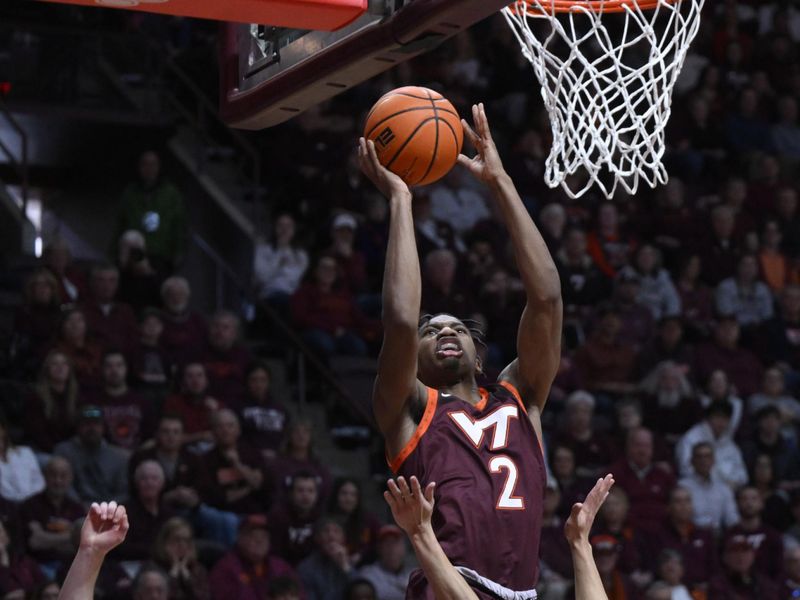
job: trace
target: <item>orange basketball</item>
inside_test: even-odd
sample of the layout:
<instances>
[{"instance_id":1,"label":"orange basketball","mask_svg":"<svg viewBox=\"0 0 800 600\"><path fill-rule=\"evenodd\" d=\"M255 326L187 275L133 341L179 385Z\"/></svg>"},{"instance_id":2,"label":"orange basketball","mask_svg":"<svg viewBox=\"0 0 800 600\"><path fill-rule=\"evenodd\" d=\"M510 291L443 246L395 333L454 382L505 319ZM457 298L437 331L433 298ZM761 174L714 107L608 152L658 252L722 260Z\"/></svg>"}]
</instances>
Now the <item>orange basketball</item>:
<instances>
[{"instance_id":1,"label":"orange basketball","mask_svg":"<svg viewBox=\"0 0 800 600\"><path fill-rule=\"evenodd\" d=\"M368 114L363 137L374 142L377 155L382 165L398 175L410 186L426 185L436 181L449 172L455 164L463 143L463 130L458 113L448 100L435 91L422 87L407 86L390 91L379 99Z\"/></svg>"}]
</instances>

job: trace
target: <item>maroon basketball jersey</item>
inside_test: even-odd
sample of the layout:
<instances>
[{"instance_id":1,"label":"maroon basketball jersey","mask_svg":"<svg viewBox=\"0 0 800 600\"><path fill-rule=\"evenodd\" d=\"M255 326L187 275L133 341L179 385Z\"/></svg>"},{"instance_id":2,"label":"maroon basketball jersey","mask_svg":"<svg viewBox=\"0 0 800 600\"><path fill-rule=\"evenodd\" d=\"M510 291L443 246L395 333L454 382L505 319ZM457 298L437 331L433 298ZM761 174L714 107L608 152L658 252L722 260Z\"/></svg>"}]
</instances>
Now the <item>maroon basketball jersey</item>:
<instances>
[{"instance_id":1,"label":"maroon basketball jersey","mask_svg":"<svg viewBox=\"0 0 800 600\"><path fill-rule=\"evenodd\" d=\"M414 474L423 486L432 481L436 482L436 501L432 524L436 535L451 563L478 571L480 575L515 591L533 590L538 577L538 561L543 499L546 475L540 443L517 391L511 384L503 382L488 389L480 389L482 400L476 406L452 395L429 389L426 409L411 440L390 465L394 473L408 478ZM415 599L426 586L419 573L412 577L409 592L415 591Z\"/></svg>"}]
</instances>

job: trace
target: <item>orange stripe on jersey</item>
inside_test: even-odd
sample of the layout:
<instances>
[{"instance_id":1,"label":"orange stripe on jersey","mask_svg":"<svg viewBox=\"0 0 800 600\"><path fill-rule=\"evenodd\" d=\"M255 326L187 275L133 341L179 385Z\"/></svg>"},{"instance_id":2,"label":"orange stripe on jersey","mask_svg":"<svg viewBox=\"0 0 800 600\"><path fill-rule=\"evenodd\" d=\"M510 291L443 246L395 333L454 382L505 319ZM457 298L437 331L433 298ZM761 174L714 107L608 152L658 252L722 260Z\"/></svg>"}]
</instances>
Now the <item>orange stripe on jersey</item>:
<instances>
[{"instance_id":1,"label":"orange stripe on jersey","mask_svg":"<svg viewBox=\"0 0 800 600\"><path fill-rule=\"evenodd\" d=\"M482 399L475 405L475 410L481 411L485 408L488 401L489 395L488 391L484 388L479 388L479 392Z\"/></svg>"},{"instance_id":2,"label":"orange stripe on jersey","mask_svg":"<svg viewBox=\"0 0 800 600\"><path fill-rule=\"evenodd\" d=\"M422 418L411 438L397 456L392 460L388 461L391 471L396 474L406 459L414 450L430 425L435 413L438 400L438 391L431 388L427 388L427 401L425 410Z\"/></svg>"},{"instance_id":3,"label":"orange stripe on jersey","mask_svg":"<svg viewBox=\"0 0 800 600\"><path fill-rule=\"evenodd\" d=\"M515 398L519 404L523 412L527 415L527 410L516 387L508 381L503 380L497 383L502 386L508 390Z\"/></svg>"}]
</instances>

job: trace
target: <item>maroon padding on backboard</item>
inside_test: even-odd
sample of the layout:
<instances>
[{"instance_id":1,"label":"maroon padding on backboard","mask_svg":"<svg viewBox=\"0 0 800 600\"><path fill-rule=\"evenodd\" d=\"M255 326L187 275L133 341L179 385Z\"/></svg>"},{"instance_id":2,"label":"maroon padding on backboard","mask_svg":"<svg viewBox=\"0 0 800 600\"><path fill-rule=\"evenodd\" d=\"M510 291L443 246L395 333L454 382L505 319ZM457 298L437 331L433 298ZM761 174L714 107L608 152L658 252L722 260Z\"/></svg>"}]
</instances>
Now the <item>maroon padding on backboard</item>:
<instances>
[{"instance_id":1,"label":"maroon padding on backboard","mask_svg":"<svg viewBox=\"0 0 800 600\"><path fill-rule=\"evenodd\" d=\"M499 11L508 4L508 0L412 0L409 4L382 22L344 39L333 47L318 53L292 68L280 73L253 89L243 92L239 92L239 62L236 35L237 25L228 23L223 26L220 65L221 82L220 91L220 112L223 119L232 126L247 129L259 129L283 122L298 113L429 49L423 43L417 48L411 43L428 36L437 37L441 41Z\"/></svg>"}]
</instances>

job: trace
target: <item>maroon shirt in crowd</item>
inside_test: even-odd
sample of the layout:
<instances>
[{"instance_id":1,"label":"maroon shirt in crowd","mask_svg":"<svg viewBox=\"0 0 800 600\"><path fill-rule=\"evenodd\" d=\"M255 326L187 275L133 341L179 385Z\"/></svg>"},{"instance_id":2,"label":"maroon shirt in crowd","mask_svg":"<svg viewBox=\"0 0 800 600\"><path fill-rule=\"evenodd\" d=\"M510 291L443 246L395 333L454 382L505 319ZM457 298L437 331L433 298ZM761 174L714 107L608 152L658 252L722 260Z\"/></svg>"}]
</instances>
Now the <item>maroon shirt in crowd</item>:
<instances>
[{"instance_id":1,"label":"maroon shirt in crowd","mask_svg":"<svg viewBox=\"0 0 800 600\"><path fill-rule=\"evenodd\" d=\"M238 414L241 426L243 440L249 445L260 450L270 450L277 453L283 440L288 420L288 415L284 406L278 401L268 396L265 402L245 401L244 405L239 409Z\"/></svg>"},{"instance_id":2,"label":"maroon shirt in crowd","mask_svg":"<svg viewBox=\"0 0 800 600\"><path fill-rule=\"evenodd\" d=\"M303 329L318 329L333 335L338 328L358 332L363 323L363 318L359 311L352 294L343 287L324 293L315 283L305 282L292 297L291 303L292 315L297 326Z\"/></svg>"},{"instance_id":3,"label":"maroon shirt in crowd","mask_svg":"<svg viewBox=\"0 0 800 600\"><path fill-rule=\"evenodd\" d=\"M781 534L772 527L763 524L755 530L745 530L740 524L731 528L726 532L727 536L741 535L745 537L750 545L755 549L756 553L753 570L773 580L777 580L783 571L783 542Z\"/></svg>"},{"instance_id":4,"label":"maroon shirt in crowd","mask_svg":"<svg viewBox=\"0 0 800 600\"><path fill-rule=\"evenodd\" d=\"M175 516L175 512L162 502L159 508L158 514L154 514L147 510L134 496L125 505L127 512L130 528L124 542L114 552L113 557L118 560L147 560L150 556L154 541L157 537L159 531L166 521Z\"/></svg>"},{"instance_id":5,"label":"maroon shirt in crowd","mask_svg":"<svg viewBox=\"0 0 800 600\"><path fill-rule=\"evenodd\" d=\"M675 483L674 475L659 467L652 464L644 473L637 473L627 459L623 458L614 463L609 470L614 476L617 485L626 492L630 502L628 520L633 527L645 532L657 531L667 514L668 495Z\"/></svg>"},{"instance_id":6,"label":"maroon shirt in crowd","mask_svg":"<svg viewBox=\"0 0 800 600\"><path fill-rule=\"evenodd\" d=\"M9 561L9 566L0 566L0 589L3 593L19 589L25 590L26 595L31 594L40 585L46 581L46 579L37 562L27 555L14 555L12 554Z\"/></svg>"},{"instance_id":7,"label":"maroon shirt in crowd","mask_svg":"<svg viewBox=\"0 0 800 600\"><path fill-rule=\"evenodd\" d=\"M685 570L684 579L685 584L690 587L697 584L704 584L718 570L718 559L712 531L708 529L690 525L685 532L679 532L671 521L665 521L659 531L648 536L649 556L652 562L650 569L655 569L655 559L661 550L671 549L681 553Z\"/></svg>"},{"instance_id":8,"label":"maroon shirt in crowd","mask_svg":"<svg viewBox=\"0 0 800 600\"><path fill-rule=\"evenodd\" d=\"M789 600L780 596L777 585L766 577L757 574L753 577L747 580L732 574L721 573L711 578L708 588L707 600Z\"/></svg>"},{"instance_id":9,"label":"maroon shirt in crowd","mask_svg":"<svg viewBox=\"0 0 800 600\"><path fill-rule=\"evenodd\" d=\"M584 441L573 437L569 432L563 431L557 435L553 446L564 446L571 449L574 455L576 469L584 479L578 484L584 493L588 492L594 484L594 480L589 480L597 475L613 462L615 449L612 440L605 434L593 430L590 437ZM566 490L562 490L562 496L567 496Z\"/></svg>"},{"instance_id":10,"label":"maroon shirt in crowd","mask_svg":"<svg viewBox=\"0 0 800 600\"><path fill-rule=\"evenodd\" d=\"M227 351L223 351L207 346L197 360L204 365L209 383L208 394L229 405L236 405L240 403L245 393L245 371L254 358L251 353L244 345L236 345Z\"/></svg>"},{"instance_id":11,"label":"maroon shirt in crowd","mask_svg":"<svg viewBox=\"0 0 800 600\"><path fill-rule=\"evenodd\" d=\"M152 434L152 411L145 399L137 393L131 390L117 396L109 394L104 390L99 390L94 392L88 392L83 399L86 404L91 404L101 407L103 411L106 438L112 443L128 450L134 450Z\"/></svg>"},{"instance_id":12,"label":"maroon shirt in crowd","mask_svg":"<svg viewBox=\"0 0 800 600\"><path fill-rule=\"evenodd\" d=\"M570 548L565 536L564 535L564 521L558 517L554 517L551 521L543 524L540 536L540 558L550 569L566 579L572 579L573 575L573 566Z\"/></svg>"},{"instance_id":13,"label":"maroon shirt in crowd","mask_svg":"<svg viewBox=\"0 0 800 600\"><path fill-rule=\"evenodd\" d=\"M268 463L268 470L270 479L274 484L277 494L284 497L288 495L294 476L300 472L310 473L315 476L320 503L326 502L332 488L332 480L329 470L316 459L302 460L296 459L286 455L280 455Z\"/></svg>"},{"instance_id":14,"label":"maroon shirt in crowd","mask_svg":"<svg viewBox=\"0 0 800 600\"><path fill-rule=\"evenodd\" d=\"M58 507L48 498L47 494L43 491L25 500L21 505L19 511L19 520L25 532L29 535L31 531L30 527L31 523L38 523L45 532L52 533L62 533L70 530L74 521L83 517L86 512L81 504L66 496ZM30 548L29 552L39 563L72 557L72 553L66 556L51 549L43 549L37 550Z\"/></svg>"},{"instance_id":15,"label":"maroon shirt in crowd","mask_svg":"<svg viewBox=\"0 0 800 600\"><path fill-rule=\"evenodd\" d=\"M163 329L160 339L160 345L171 363L181 366L190 361L204 345L208 328L206 321L199 313L189 312L177 315L164 311L162 315Z\"/></svg>"},{"instance_id":16,"label":"maroon shirt in crowd","mask_svg":"<svg viewBox=\"0 0 800 600\"><path fill-rule=\"evenodd\" d=\"M261 487L232 502L225 497L228 492L247 488L248 484L244 476L223 453L216 445L198 458L197 488L200 495L206 503L217 508L239 514L250 514L263 513L271 501L269 480L265 472L263 460L259 452L240 444L237 449L241 463L250 468L261 471L263 478Z\"/></svg>"},{"instance_id":17,"label":"maroon shirt in crowd","mask_svg":"<svg viewBox=\"0 0 800 600\"><path fill-rule=\"evenodd\" d=\"M314 549L313 528L314 524L320 515L318 509L312 510L308 516L300 516L287 504L276 504L268 517L271 547L273 552L295 566L304 559L309 556Z\"/></svg>"},{"instance_id":18,"label":"maroon shirt in crowd","mask_svg":"<svg viewBox=\"0 0 800 600\"><path fill-rule=\"evenodd\" d=\"M218 408L211 408L206 403L206 398L196 398L182 393L169 396L165 402L163 409L162 414L167 414L180 416L184 425L184 432L187 434L193 434L211 430L210 418L217 409L225 407L223 403L219 403Z\"/></svg>"},{"instance_id":19,"label":"maroon shirt in crowd","mask_svg":"<svg viewBox=\"0 0 800 600\"><path fill-rule=\"evenodd\" d=\"M574 360L581 386L591 391L597 389L601 384L629 382L633 379L636 355L633 348L629 345L620 343L608 344L601 341L596 335L575 351ZM577 456L576 457L577 464L581 464Z\"/></svg>"},{"instance_id":20,"label":"maroon shirt in crowd","mask_svg":"<svg viewBox=\"0 0 800 600\"><path fill-rule=\"evenodd\" d=\"M650 567L646 562L646 558L650 550L647 541L643 535L632 527L628 525L623 526L619 531L613 531L605 525L600 525L592 529L592 537L596 535L607 535L616 539L619 549L617 567L622 573L629 574L638 570L646 570Z\"/></svg>"},{"instance_id":21,"label":"maroon shirt in crowd","mask_svg":"<svg viewBox=\"0 0 800 600\"><path fill-rule=\"evenodd\" d=\"M290 577L297 580L297 576L291 566L276 556L268 555L264 563L253 565L245 561L235 549L221 558L210 573L209 582L213 600L233 599L240 600L262 600L267 597L267 589L272 580L279 577Z\"/></svg>"},{"instance_id":22,"label":"maroon shirt in crowd","mask_svg":"<svg viewBox=\"0 0 800 600\"><path fill-rule=\"evenodd\" d=\"M68 410L66 394L53 394L54 406L54 414L50 417L46 417L43 400L35 393L27 397L25 404L25 417L24 426L27 437L33 447L42 452L51 453L55 445L73 436L75 432L75 416L70 414Z\"/></svg>"},{"instance_id":23,"label":"maroon shirt in crowd","mask_svg":"<svg viewBox=\"0 0 800 600\"><path fill-rule=\"evenodd\" d=\"M88 302L83 304L81 308L86 318L88 333L106 349L115 349L121 351L127 356L131 354L138 339L138 326L134 312L129 305L117 302L107 305L105 310L95 302Z\"/></svg>"},{"instance_id":24,"label":"maroon shirt in crowd","mask_svg":"<svg viewBox=\"0 0 800 600\"><path fill-rule=\"evenodd\" d=\"M727 374L729 379L735 386L739 396L746 398L760 390L763 374L763 367L753 353L748 350L741 348L730 349L724 348L713 342L709 342L699 346L696 351L694 368L696 381L706 382L714 370L722 370Z\"/></svg>"}]
</instances>

